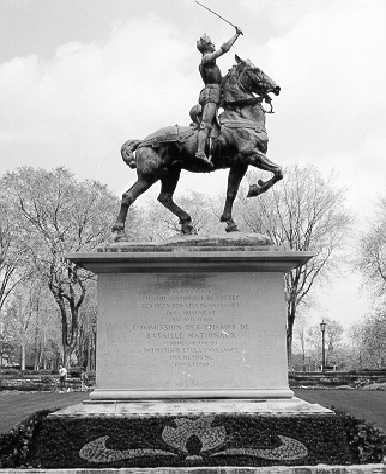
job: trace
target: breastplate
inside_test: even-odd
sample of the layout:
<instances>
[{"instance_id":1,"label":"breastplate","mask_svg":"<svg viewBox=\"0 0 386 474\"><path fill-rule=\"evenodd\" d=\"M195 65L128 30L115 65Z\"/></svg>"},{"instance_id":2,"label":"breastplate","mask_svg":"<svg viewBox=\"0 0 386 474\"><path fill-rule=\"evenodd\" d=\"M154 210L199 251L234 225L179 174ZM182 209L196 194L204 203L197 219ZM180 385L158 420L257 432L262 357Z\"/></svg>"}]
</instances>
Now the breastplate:
<instances>
[{"instance_id":1,"label":"breastplate","mask_svg":"<svg viewBox=\"0 0 386 474\"><path fill-rule=\"evenodd\" d=\"M199 67L199 71L205 85L210 84L221 84L222 78L221 72L215 61L210 61L212 62L200 63Z\"/></svg>"}]
</instances>

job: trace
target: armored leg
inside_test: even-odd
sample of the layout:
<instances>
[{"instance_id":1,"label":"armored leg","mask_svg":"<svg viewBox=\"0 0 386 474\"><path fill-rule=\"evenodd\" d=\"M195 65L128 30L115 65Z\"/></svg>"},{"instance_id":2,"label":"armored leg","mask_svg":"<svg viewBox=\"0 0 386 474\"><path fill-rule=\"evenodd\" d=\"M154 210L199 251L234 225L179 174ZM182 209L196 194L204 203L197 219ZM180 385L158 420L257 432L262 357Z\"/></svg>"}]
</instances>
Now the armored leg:
<instances>
[{"instance_id":1,"label":"armored leg","mask_svg":"<svg viewBox=\"0 0 386 474\"><path fill-rule=\"evenodd\" d=\"M211 165L211 161L208 158L205 153L205 148L207 139L209 135L212 125L213 120L216 114L217 108L217 104L213 103L207 103L204 107L203 113L202 120L200 124L200 130L198 134L198 150L196 154L196 157L210 165Z\"/></svg>"},{"instance_id":2,"label":"armored leg","mask_svg":"<svg viewBox=\"0 0 386 474\"><path fill-rule=\"evenodd\" d=\"M210 126L201 121L200 126L200 130L198 134L198 150L196 154L197 158L204 161L208 163L208 164L211 163L207 156L206 157L205 149L207 138L209 134L210 130Z\"/></svg>"}]
</instances>

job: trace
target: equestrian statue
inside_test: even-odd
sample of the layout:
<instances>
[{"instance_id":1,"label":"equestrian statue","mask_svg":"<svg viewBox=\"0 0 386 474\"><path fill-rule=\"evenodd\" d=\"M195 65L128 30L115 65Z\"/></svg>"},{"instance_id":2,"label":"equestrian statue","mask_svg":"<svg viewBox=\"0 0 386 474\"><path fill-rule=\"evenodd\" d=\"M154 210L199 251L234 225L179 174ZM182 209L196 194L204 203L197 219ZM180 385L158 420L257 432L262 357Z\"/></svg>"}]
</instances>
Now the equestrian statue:
<instances>
[{"instance_id":1,"label":"equestrian statue","mask_svg":"<svg viewBox=\"0 0 386 474\"><path fill-rule=\"evenodd\" d=\"M128 140L122 145L121 152L122 159L129 167L137 169L137 181L122 196L120 211L112 230L115 234L115 241L126 241L125 226L128 210L135 200L155 183L161 180L161 191L157 199L161 204L179 218L182 234L189 235L195 233L190 215L175 203L173 197L182 169L197 173L209 173L219 169L229 169L227 196L220 221L226 223L226 232L237 231L237 226L232 217L233 204L239 188L241 180L250 166L271 172L273 176L267 181L259 180L257 184L249 185L248 197L257 196L266 191L283 178L282 169L266 156L268 139L265 127L265 114L273 111L270 94L279 95L280 87L267 75L250 61L235 55L235 64L223 78L215 60L228 51L243 32L236 27L236 34L217 50L208 35L202 35L196 45L201 54L199 69L205 88L200 92L199 102L189 111L192 122L189 126L176 125L165 127L149 135L144 140ZM270 110L266 111L262 103L269 104ZM221 114L216 115L221 106Z\"/></svg>"}]
</instances>

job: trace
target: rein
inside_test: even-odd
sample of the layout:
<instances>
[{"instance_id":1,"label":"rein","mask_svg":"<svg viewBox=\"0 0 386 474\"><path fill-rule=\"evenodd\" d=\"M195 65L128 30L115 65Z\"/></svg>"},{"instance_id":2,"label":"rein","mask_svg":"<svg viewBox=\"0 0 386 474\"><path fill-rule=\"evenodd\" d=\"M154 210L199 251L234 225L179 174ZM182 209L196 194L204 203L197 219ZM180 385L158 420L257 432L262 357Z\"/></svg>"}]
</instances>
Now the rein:
<instances>
[{"instance_id":1,"label":"rein","mask_svg":"<svg viewBox=\"0 0 386 474\"><path fill-rule=\"evenodd\" d=\"M249 98L241 99L233 101L228 101L222 102L221 106L239 106L254 105L258 105L262 103L263 101L263 97L251 97Z\"/></svg>"},{"instance_id":2,"label":"rein","mask_svg":"<svg viewBox=\"0 0 386 474\"><path fill-rule=\"evenodd\" d=\"M258 97L252 97L240 98L230 101L221 101L221 105L230 107L234 106L259 105L264 102L270 106L270 110L263 109L265 113L274 113L272 105L272 99L267 93ZM244 71L239 72L235 79L236 79L236 83L240 91L246 94L253 94L249 91L244 87L243 81L243 77L247 70L247 69L242 70ZM222 85L222 89L224 90L225 80Z\"/></svg>"}]
</instances>

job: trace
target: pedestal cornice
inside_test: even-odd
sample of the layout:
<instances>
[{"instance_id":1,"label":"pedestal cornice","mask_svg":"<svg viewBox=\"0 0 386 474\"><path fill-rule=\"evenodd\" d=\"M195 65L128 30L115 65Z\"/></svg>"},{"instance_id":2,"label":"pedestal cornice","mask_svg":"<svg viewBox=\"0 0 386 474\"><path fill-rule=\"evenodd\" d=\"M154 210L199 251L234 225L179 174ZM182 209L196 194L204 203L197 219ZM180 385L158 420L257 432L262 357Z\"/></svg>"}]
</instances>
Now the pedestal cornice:
<instances>
[{"instance_id":1,"label":"pedestal cornice","mask_svg":"<svg viewBox=\"0 0 386 474\"><path fill-rule=\"evenodd\" d=\"M81 253L73 253L66 255L70 260L95 273L112 273L175 272L207 272L211 271L218 272L287 272L305 263L314 256L313 252L295 251L287 251L275 248L260 250L246 248L242 250L231 247L213 250L207 250L201 247L200 249L191 250L183 248L175 249L168 251L144 251L122 251L116 252L112 251Z\"/></svg>"}]
</instances>

